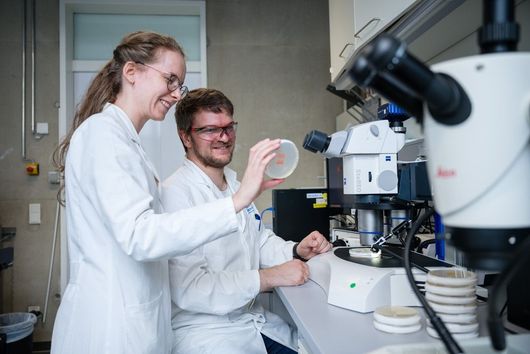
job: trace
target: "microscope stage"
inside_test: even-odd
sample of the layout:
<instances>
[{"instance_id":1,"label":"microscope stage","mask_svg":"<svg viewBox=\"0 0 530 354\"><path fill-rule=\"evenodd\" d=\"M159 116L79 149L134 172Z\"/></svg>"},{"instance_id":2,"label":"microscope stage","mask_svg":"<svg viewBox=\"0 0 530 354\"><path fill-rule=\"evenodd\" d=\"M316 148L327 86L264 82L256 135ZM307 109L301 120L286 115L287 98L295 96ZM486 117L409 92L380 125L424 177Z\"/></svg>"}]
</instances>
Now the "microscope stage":
<instances>
[{"instance_id":1,"label":"microscope stage","mask_svg":"<svg viewBox=\"0 0 530 354\"><path fill-rule=\"evenodd\" d=\"M380 257L373 258L357 257L350 257L348 246L343 248L337 248L332 252L316 256L307 262L310 272L310 279L319 285L327 295L329 304L363 313L370 312L381 306L421 306L410 286L400 259L389 255L384 250ZM412 262L429 269L442 269L451 265L413 252L411 256ZM417 284L422 288L426 278L426 273L413 267L413 273ZM399 256L403 254L402 249L395 247L388 248Z\"/></svg>"}]
</instances>

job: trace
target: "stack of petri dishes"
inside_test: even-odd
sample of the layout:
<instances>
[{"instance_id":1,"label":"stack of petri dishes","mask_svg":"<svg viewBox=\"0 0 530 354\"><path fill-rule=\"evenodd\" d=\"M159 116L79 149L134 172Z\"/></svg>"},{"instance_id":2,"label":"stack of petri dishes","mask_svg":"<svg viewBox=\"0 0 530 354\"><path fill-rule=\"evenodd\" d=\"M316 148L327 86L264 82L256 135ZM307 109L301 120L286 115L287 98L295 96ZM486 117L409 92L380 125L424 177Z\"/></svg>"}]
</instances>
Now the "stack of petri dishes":
<instances>
[{"instance_id":1,"label":"stack of petri dishes","mask_svg":"<svg viewBox=\"0 0 530 354\"><path fill-rule=\"evenodd\" d=\"M477 308L476 291L477 277L475 273L463 269L451 268L452 269L434 270L430 271L427 275L427 280L425 284L425 297L432 308L442 320L455 339L465 339L477 337L479 333L479 327L477 319ZM429 321L427 321L427 333L433 337L438 338L438 334Z\"/></svg>"},{"instance_id":2,"label":"stack of petri dishes","mask_svg":"<svg viewBox=\"0 0 530 354\"><path fill-rule=\"evenodd\" d=\"M417 310L409 307L397 306L386 306L377 308L374 312L374 327L379 330L388 333L401 334L412 333L420 330L421 328L420 317Z\"/></svg>"}]
</instances>

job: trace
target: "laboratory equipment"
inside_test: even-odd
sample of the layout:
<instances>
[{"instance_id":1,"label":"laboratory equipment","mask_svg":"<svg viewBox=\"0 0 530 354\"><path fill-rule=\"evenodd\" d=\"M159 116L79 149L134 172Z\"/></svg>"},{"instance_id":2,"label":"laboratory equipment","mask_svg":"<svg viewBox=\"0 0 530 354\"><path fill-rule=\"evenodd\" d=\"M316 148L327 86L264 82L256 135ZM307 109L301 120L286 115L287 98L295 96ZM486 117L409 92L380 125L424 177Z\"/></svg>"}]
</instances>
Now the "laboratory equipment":
<instances>
[{"instance_id":1,"label":"laboratory equipment","mask_svg":"<svg viewBox=\"0 0 530 354\"><path fill-rule=\"evenodd\" d=\"M375 310L373 315L374 319L373 323L375 328L383 332L399 334L412 333L421 330L421 319L417 310L409 307L397 306L383 306L385 307L380 307Z\"/></svg>"},{"instance_id":2,"label":"laboratory equipment","mask_svg":"<svg viewBox=\"0 0 530 354\"><path fill-rule=\"evenodd\" d=\"M438 317L443 320L447 329L455 338L464 335L467 337L478 337L479 331L479 327L477 315L477 299L475 292L478 277L475 273L464 269L453 268L444 270L432 270L427 275L427 280L425 284L425 298L436 313ZM434 330L430 320L427 321L428 333L438 339L438 335Z\"/></svg>"},{"instance_id":3,"label":"laboratory equipment","mask_svg":"<svg viewBox=\"0 0 530 354\"><path fill-rule=\"evenodd\" d=\"M333 198L333 206L338 206L345 210L345 204L355 211L361 245L370 245L376 240L389 232L385 228L384 218L391 220L396 212L403 218L408 219L412 205L409 203L411 195L411 187L410 183L411 171L415 172L412 164L398 167L397 154L405 144L405 129L402 122L409 117L396 110L393 105L384 105L389 111L380 113L381 120L357 125L330 135L314 130L306 135L303 146L309 151L322 153L326 157L330 159L327 170L328 174L328 184L330 188L330 198ZM398 186L403 183L403 191L409 190L408 197L398 195ZM341 158L342 162L333 158ZM408 189L405 188L408 179ZM405 178L398 178L401 174ZM344 198L339 198L342 193ZM426 163L423 161L416 164Z\"/></svg>"},{"instance_id":4,"label":"laboratory equipment","mask_svg":"<svg viewBox=\"0 0 530 354\"><path fill-rule=\"evenodd\" d=\"M530 195L530 183L522 183L530 171L530 127L528 123L530 82L528 82L530 54L507 51L512 45L491 53L486 50L492 46L491 39L483 39L483 54L437 64L429 69L406 51L406 45L393 37L382 35L375 42L359 54L352 65L350 74L360 85L373 88L414 114L423 123L426 145L429 152L428 174L433 190L436 209L442 216L451 237L450 241L466 253L471 266L484 269L502 269L508 264L513 252L522 244L530 232L530 200L520 195ZM489 18L495 18L496 10L491 8ZM499 128L499 117L503 117L501 130ZM421 111L423 101L426 107L425 112ZM490 2L486 1L486 13ZM509 143L495 144L496 141Z\"/></svg>"},{"instance_id":5,"label":"laboratory equipment","mask_svg":"<svg viewBox=\"0 0 530 354\"><path fill-rule=\"evenodd\" d=\"M299 242L310 233L315 230L319 231L329 240L329 210L327 206L327 191L323 188L311 188L303 189L275 189L272 191L273 225L273 232L284 239Z\"/></svg>"},{"instance_id":6,"label":"laboratory equipment","mask_svg":"<svg viewBox=\"0 0 530 354\"><path fill-rule=\"evenodd\" d=\"M274 178L286 178L293 173L297 166L299 158L299 154L298 150L296 146L291 140L281 139L280 143L280 147L274 151L276 155L268 164L266 167L265 172L269 177Z\"/></svg>"},{"instance_id":7,"label":"laboratory equipment","mask_svg":"<svg viewBox=\"0 0 530 354\"><path fill-rule=\"evenodd\" d=\"M350 247L339 247L330 252L314 257L307 262L310 272L310 279L319 285L326 294L328 303L343 308L363 313L371 312L382 306L421 306L407 280L401 261L403 254L403 249L395 246L386 246L378 257L366 257L361 255L353 256L349 251ZM424 270L413 269L415 279L419 284L424 284L426 280L426 269L443 269L451 265L435 259L415 253L412 262ZM360 248L370 254L374 254L369 247Z\"/></svg>"},{"instance_id":8,"label":"laboratory equipment","mask_svg":"<svg viewBox=\"0 0 530 354\"><path fill-rule=\"evenodd\" d=\"M345 209L346 204L356 215L360 245L371 246L364 248L339 248L327 255L315 257L308 262L310 278L323 288L330 304L363 313L370 312L383 305L419 306L419 301L414 297L401 263L402 249L395 247L385 247L380 255L371 251L372 246L386 245L391 237L400 238L410 227L415 199L427 200L431 198L426 176L425 160L398 163L397 154L405 145L405 129L402 123L408 116L393 105L388 104L379 109L381 120L357 125L330 135L316 131L309 132L304 142L304 148L313 152L319 152L328 158L328 182L334 205ZM424 270L415 270L416 280L425 283L425 271L451 266L434 259L415 254L415 263ZM389 220L388 225L385 230L385 219Z\"/></svg>"},{"instance_id":9,"label":"laboratory equipment","mask_svg":"<svg viewBox=\"0 0 530 354\"><path fill-rule=\"evenodd\" d=\"M422 123L428 153L428 172L437 212L443 217L448 241L464 252L469 266L478 269L498 270L502 272L489 295L489 330L494 348L501 351L506 346L502 321L498 315L503 304L501 291L524 266L524 260L530 249L530 185L528 178L530 171L530 80L530 53L515 53L519 35L519 27L514 21L514 0L483 0L484 22L479 34L479 42L482 54L440 63L428 68L408 52L405 44L388 35L382 35L351 59L348 64L347 76L361 86L371 88L402 107ZM447 346L451 352L462 351L458 346Z\"/></svg>"}]
</instances>

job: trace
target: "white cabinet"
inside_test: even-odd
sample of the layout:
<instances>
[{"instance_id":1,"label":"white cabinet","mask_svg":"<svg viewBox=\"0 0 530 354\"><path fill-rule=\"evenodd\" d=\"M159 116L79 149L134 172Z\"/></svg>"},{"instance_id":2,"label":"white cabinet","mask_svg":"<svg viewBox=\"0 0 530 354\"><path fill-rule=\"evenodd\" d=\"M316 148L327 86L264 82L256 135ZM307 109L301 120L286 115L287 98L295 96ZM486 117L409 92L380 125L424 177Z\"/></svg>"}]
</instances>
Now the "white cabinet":
<instances>
[{"instance_id":1,"label":"white cabinet","mask_svg":"<svg viewBox=\"0 0 530 354\"><path fill-rule=\"evenodd\" d=\"M416 1L414 0L354 0L354 15L355 33L354 35L356 48L360 47L364 43L400 16Z\"/></svg>"},{"instance_id":2,"label":"white cabinet","mask_svg":"<svg viewBox=\"0 0 530 354\"><path fill-rule=\"evenodd\" d=\"M332 82L340 72L346 61L353 53L357 49L398 18L414 4L417 0L329 0L330 34L330 56L331 64L330 71Z\"/></svg>"}]
</instances>

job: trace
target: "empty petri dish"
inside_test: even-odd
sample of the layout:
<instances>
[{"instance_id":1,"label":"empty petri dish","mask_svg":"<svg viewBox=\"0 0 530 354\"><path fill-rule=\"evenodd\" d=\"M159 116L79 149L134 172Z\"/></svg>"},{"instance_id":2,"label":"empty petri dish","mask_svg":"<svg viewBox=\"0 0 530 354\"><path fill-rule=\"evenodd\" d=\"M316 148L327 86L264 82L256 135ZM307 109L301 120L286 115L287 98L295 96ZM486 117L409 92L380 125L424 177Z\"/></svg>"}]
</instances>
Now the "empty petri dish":
<instances>
[{"instance_id":1,"label":"empty petri dish","mask_svg":"<svg viewBox=\"0 0 530 354\"><path fill-rule=\"evenodd\" d=\"M381 323L377 321L373 321L374 327L379 330L388 333L400 334L404 334L416 332L420 330L421 328L421 324L419 323L407 326L395 326L382 323Z\"/></svg>"},{"instance_id":2,"label":"empty petri dish","mask_svg":"<svg viewBox=\"0 0 530 354\"><path fill-rule=\"evenodd\" d=\"M298 163L299 157L299 153L297 148L295 144L290 140L282 139L280 143L280 147L275 151L276 155L275 158L270 161L265 170L265 172L269 177L274 178L285 178L292 174L296 168Z\"/></svg>"},{"instance_id":3,"label":"empty petri dish","mask_svg":"<svg viewBox=\"0 0 530 354\"><path fill-rule=\"evenodd\" d=\"M426 299L440 304L452 304L459 305L472 304L476 303L476 296L472 295L473 296L448 296L435 294L428 291L426 291L425 295Z\"/></svg>"},{"instance_id":4,"label":"empty petri dish","mask_svg":"<svg viewBox=\"0 0 530 354\"><path fill-rule=\"evenodd\" d=\"M475 313L463 314L449 314L437 313L437 316L443 320L445 324L450 323L468 324L477 321L477 314Z\"/></svg>"},{"instance_id":5,"label":"empty petri dish","mask_svg":"<svg viewBox=\"0 0 530 354\"><path fill-rule=\"evenodd\" d=\"M436 285L429 282L425 282L425 290L430 293L449 296L470 296L475 294L476 290L475 286L473 285L456 287Z\"/></svg>"},{"instance_id":6,"label":"empty petri dish","mask_svg":"<svg viewBox=\"0 0 530 354\"><path fill-rule=\"evenodd\" d=\"M374 320L380 323L385 324L396 326L408 326L418 324L420 323L420 317L417 310L409 307L399 306L385 306L377 308L374 312Z\"/></svg>"},{"instance_id":7,"label":"empty petri dish","mask_svg":"<svg viewBox=\"0 0 530 354\"><path fill-rule=\"evenodd\" d=\"M372 251L371 248L367 247L355 247L349 249L349 254L351 257L366 258L379 258L381 254L381 251L379 250L375 252Z\"/></svg>"},{"instance_id":8,"label":"empty petri dish","mask_svg":"<svg viewBox=\"0 0 530 354\"><path fill-rule=\"evenodd\" d=\"M478 322L474 321L476 322L465 323L467 324L451 323L444 323L449 332L454 333L465 333L476 332L479 330L479 326ZM429 319L428 318L426 322L428 327L433 328L433 327Z\"/></svg>"},{"instance_id":9,"label":"empty petri dish","mask_svg":"<svg viewBox=\"0 0 530 354\"><path fill-rule=\"evenodd\" d=\"M428 300L428 303L431 305L432 309L438 313L451 314L461 314L476 313L477 307L475 303L471 304L461 305L456 305L442 304L434 302Z\"/></svg>"},{"instance_id":10,"label":"empty petri dish","mask_svg":"<svg viewBox=\"0 0 530 354\"><path fill-rule=\"evenodd\" d=\"M465 286L476 285L477 281L477 277L475 273L462 269L454 268L449 269L445 269L435 270L430 271L427 275L427 281L432 284L444 285L447 286Z\"/></svg>"},{"instance_id":11,"label":"empty petri dish","mask_svg":"<svg viewBox=\"0 0 530 354\"><path fill-rule=\"evenodd\" d=\"M456 339L460 340L474 338L478 337L479 334L477 330L473 332L465 333L452 333L453 338ZM427 326L426 329L427 333L432 337L437 338L439 338L439 336L435 329L431 327Z\"/></svg>"}]
</instances>

